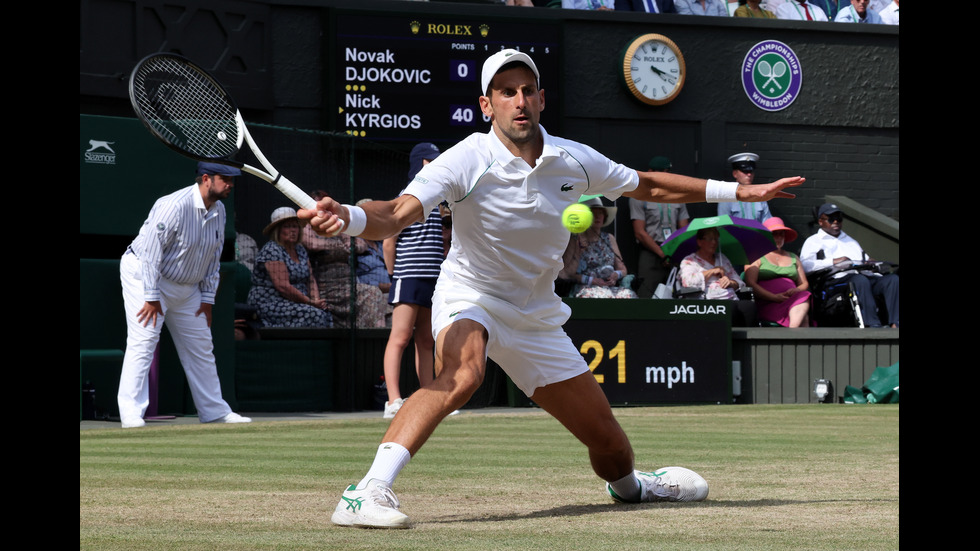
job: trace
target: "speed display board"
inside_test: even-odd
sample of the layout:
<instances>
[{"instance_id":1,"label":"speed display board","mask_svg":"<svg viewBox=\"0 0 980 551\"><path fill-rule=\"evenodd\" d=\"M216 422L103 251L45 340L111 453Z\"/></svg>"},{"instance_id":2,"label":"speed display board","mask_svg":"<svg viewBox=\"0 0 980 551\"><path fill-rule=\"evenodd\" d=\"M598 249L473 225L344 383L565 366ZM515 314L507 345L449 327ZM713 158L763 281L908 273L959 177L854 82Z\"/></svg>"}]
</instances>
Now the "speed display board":
<instances>
[{"instance_id":1,"label":"speed display board","mask_svg":"<svg viewBox=\"0 0 980 551\"><path fill-rule=\"evenodd\" d=\"M376 14L338 13L335 27L334 77L330 84L337 106L330 107L336 114L334 130L373 140L414 142L455 143L474 132L486 132L491 125L479 108L481 70L484 59L501 49L512 48L530 54L541 74L541 88L546 91L547 107L540 118L543 125L554 133L560 110L558 102L559 62L559 26L540 22L526 23L520 21L449 17L419 13L386 15Z\"/></svg>"},{"instance_id":2,"label":"speed display board","mask_svg":"<svg viewBox=\"0 0 980 551\"><path fill-rule=\"evenodd\" d=\"M733 305L732 301L624 299L563 299L572 307L572 316L563 328L579 350L612 405L703 403L732 403L731 322Z\"/></svg>"}]
</instances>

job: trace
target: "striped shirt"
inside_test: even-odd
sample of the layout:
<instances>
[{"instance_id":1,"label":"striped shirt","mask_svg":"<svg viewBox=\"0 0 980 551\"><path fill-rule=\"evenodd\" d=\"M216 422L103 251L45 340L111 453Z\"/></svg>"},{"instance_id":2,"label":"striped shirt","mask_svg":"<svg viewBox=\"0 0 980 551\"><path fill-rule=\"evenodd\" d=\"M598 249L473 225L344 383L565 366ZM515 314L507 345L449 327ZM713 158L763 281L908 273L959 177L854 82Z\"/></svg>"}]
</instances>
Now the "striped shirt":
<instances>
[{"instance_id":1,"label":"striped shirt","mask_svg":"<svg viewBox=\"0 0 980 551\"><path fill-rule=\"evenodd\" d=\"M160 301L159 280L163 278L184 285L199 285L203 303L213 304L219 281L220 258L223 246L226 215L224 205L217 200L210 210L206 209L198 185L194 184L157 200L151 210L138 235L130 245L128 250L135 254L142 266L144 297L145 301Z\"/></svg>"},{"instance_id":2,"label":"striped shirt","mask_svg":"<svg viewBox=\"0 0 980 551\"><path fill-rule=\"evenodd\" d=\"M424 222L415 223L402 230L397 239L395 261L393 279L410 278L438 278L444 257L441 216L437 206Z\"/></svg>"}]
</instances>

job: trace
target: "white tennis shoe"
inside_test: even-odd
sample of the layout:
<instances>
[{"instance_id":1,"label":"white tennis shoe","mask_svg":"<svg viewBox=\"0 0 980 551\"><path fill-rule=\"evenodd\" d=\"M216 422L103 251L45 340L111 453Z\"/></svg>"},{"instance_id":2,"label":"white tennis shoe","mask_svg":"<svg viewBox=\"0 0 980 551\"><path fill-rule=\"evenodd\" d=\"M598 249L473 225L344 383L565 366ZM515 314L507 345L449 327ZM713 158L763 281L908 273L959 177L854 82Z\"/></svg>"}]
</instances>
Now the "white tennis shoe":
<instances>
[{"instance_id":1,"label":"white tennis shoe","mask_svg":"<svg viewBox=\"0 0 980 551\"><path fill-rule=\"evenodd\" d=\"M368 528L389 528L400 529L409 527L409 517L399 511L399 501L389 486L381 480L373 479L366 484L365 488L359 489L354 485L350 485L343 494L331 518L332 523L342 526L350 526Z\"/></svg>"},{"instance_id":2,"label":"white tennis shoe","mask_svg":"<svg viewBox=\"0 0 980 551\"><path fill-rule=\"evenodd\" d=\"M245 417L238 414L234 412L230 412L224 416L215 420L207 422L210 423L249 423L252 421L251 418Z\"/></svg>"},{"instance_id":3,"label":"white tennis shoe","mask_svg":"<svg viewBox=\"0 0 980 551\"><path fill-rule=\"evenodd\" d=\"M692 470L681 467L666 467L653 472L634 471L641 484L641 493L639 502L651 502L668 501L672 502L701 501L707 498L709 490L705 479ZM617 501L626 502L618 497L607 482L606 488L609 494Z\"/></svg>"},{"instance_id":4,"label":"white tennis shoe","mask_svg":"<svg viewBox=\"0 0 980 551\"><path fill-rule=\"evenodd\" d=\"M385 401L385 406L384 411L383 418L389 419L394 417L401 407L404 402L405 401L400 398L390 402Z\"/></svg>"}]
</instances>

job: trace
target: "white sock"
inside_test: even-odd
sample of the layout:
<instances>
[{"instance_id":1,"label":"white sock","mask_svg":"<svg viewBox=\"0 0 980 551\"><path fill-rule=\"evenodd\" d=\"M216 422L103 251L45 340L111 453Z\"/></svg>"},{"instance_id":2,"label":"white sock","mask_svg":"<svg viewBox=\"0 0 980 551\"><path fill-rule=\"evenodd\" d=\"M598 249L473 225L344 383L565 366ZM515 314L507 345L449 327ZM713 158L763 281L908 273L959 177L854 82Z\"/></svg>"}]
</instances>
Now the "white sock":
<instances>
[{"instance_id":1,"label":"white sock","mask_svg":"<svg viewBox=\"0 0 980 551\"><path fill-rule=\"evenodd\" d=\"M411 454L405 447L393 442L387 442L380 445L373 463L371 467L365 476L357 486L359 488L363 488L367 482L373 479L381 480L391 486L401 470L405 467L411 458Z\"/></svg>"},{"instance_id":2,"label":"white sock","mask_svg":"<svg viewBox=\"0 0 980 551\"><path fill-rule=\"evenodd\" d=\"M629 502L638 502L640 498L640 494L641 488L639 479L636 477L634 472L616 481L608 483L617 496L624 501Z\"/></svg>"}]
</instances>

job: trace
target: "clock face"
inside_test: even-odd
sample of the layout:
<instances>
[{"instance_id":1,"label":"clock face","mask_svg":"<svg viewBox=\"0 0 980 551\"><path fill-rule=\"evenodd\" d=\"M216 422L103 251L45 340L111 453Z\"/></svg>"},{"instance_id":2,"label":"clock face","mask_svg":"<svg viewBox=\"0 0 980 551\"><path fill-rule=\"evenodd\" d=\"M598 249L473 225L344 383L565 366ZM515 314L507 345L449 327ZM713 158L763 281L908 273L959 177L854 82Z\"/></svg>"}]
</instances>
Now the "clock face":
<instances>
[{"instance_id":1,"label":"clock face","mask_svg":"<svg viewBox=\"0 0 980 551\"><path fill-rule=\"evenodd\" d=\"M662 105L675 99L683 86L686 73L684 59L675 43L663 35L648 34L637 38L628 45L623 56L623 75L626 86L633 95L642 102L652 105Z\"/></svg>"}]
</instances>

